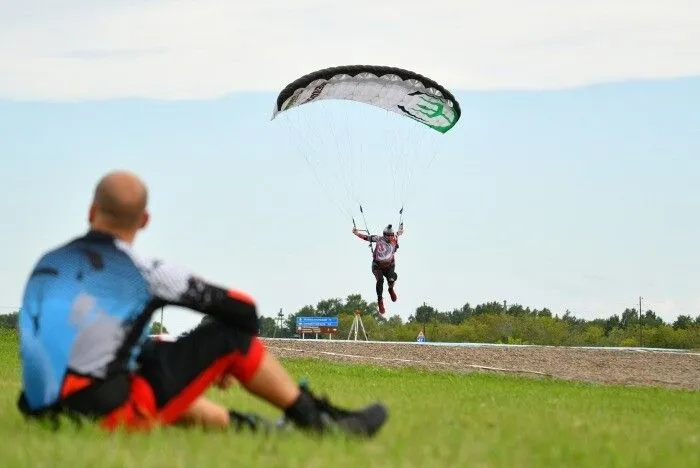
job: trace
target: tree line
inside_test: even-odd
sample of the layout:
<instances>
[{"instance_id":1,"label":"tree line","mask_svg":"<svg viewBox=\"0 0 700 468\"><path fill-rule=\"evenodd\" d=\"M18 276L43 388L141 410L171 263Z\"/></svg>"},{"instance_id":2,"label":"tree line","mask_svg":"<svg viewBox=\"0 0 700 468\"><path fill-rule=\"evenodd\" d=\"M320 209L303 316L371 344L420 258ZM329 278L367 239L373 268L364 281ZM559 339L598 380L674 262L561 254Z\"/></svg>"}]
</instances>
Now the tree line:
<instances>
[{"instance_id":1,"label":"tree line","mask_svg":"<svg viewBox=\"0 0 700 468\"><path fill-rule=\"evenodd\" d=\"M361 312L363 324L370 340L391 341L415 341L419 332L423 331L428 341L447 342L467 342L578 346L638 346L687 349L700 349L700 316L681 315L668 324L651 309L645 311L640 315L637 309L627 308L620 314L615 314L609 317L589 320L578 318L568 310L560 316L547 308L538 309L515 304L509 305L493 301L473 306L467 303L461 307L446 311L440 311L427 304L421 304L405 322L398 314L388 317L379 315L376 303L365 301L360 294L351 294L344 299L334 298L321 300L315 305L307 305L286 317L262 317L261 335L268 337L297 337L296 316L339 316L339 328L336 338L347 339L356 311Z\"/></svg>"},{"instance_id":2,"label":"tree line","mask_svg":"<svg viewBox=\"0 0 700 468\"><path fill-rule=\"evenodd\" d=\"M383 316L379 314L376 302L368 302L359 294L350 294L345 299L335 298L321 300L315 305L307 305L285 317L281 312L275 317L262 316L260 336L285 338L298 337L295 320L299 316L312 316L339 317L339 329L335 339L347 339L356 311L361 313L363 325L370 340L387 341L415 341L419 332L423 331L428 341L445 342L462 342L578 346L640 346L664 348L700 349L700 316L680 315L671 323L667 323L651 309L645 311L640 315L637 309L627 308L620 314L615 314L609 317L589 320L578 318L568 310L560 316L547 308L537 309L515 304L509 305L493 301L473 306L468 303L459 308L442 312L427 304L421 304L405 322L399 315ZM18 312L0 315L0 328L17 328ZM160 323L155 322L151 326L151 333L159 333ZM212 319L205 315L200 324Z\"/></svg>"}]
</instances>

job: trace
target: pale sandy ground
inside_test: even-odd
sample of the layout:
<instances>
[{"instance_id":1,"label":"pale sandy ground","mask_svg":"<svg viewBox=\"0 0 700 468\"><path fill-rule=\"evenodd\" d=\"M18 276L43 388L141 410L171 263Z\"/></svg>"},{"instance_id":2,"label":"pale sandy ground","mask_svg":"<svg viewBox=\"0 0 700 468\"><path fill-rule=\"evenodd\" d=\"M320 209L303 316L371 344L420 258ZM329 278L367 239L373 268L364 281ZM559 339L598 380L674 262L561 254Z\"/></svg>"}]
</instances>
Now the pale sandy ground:
<instances>
[{"instance_id":1,"label":"pale sandy ground","mask_svg":"<svg viewBox=\"0 0 700 468\"><path fill-rule=\"evenodd\" d=\"M311 357L339 362L364 363L385 366L413 366L421 368L459 372L479 371L484 372L504 372L537 377L548 376L561 379L614 384L654 386L700 390L700 354L664 352L554 347L453 347L419 344L369 343L335 340L285 340L273 339L265 341L271 352L278 357Z\"/></svg>"}]
</instances>

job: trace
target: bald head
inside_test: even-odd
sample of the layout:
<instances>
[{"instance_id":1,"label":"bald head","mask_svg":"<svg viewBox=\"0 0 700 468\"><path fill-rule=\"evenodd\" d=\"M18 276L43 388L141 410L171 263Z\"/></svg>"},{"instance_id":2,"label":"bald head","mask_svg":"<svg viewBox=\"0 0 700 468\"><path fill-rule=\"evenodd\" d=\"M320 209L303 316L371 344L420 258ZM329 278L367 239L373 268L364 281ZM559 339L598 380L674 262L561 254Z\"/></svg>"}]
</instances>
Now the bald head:
<instances>
[{"instance_id":1,"label":"bald head","mask_svg":"<svg viewBox=\"0 0 700 468\"><path fill-rule=\"evenodd\" d=\"M139 177L129 171L114 171L105 175L96 186L91 211L91 223L98 223L103 228L135 231L144 226L147 218L146 210L148 199L148 192L146 187Z\"/></svg>"}]
</instances>

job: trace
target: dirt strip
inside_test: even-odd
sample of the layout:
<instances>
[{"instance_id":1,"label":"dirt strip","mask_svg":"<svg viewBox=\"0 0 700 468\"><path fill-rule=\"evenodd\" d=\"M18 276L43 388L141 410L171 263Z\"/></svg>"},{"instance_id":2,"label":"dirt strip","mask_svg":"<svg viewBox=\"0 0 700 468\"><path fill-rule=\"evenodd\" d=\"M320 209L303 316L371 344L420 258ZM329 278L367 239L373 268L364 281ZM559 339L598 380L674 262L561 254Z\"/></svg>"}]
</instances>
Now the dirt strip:
<instances>
[{"instance_id":1,"label":"dirt strip","mask_svg":"<svg viewBox=\"0 0 700 468\"><path fill-rule=\"evenodd\" d=\"M572 348L564 347L482 347L434 346L423 344L372 343L322 340L278 340L266 340L267 346L273 354L279 357L311 357L339 362L364 363L385 366L410 366L435 370L446 370L458 372L478 371L512 373L535 376L549 376L562 379L601 383L609 383L629 385L660 386L685 389L700 390L700 354L626 350Z\"/></svg>"}]
</instances>

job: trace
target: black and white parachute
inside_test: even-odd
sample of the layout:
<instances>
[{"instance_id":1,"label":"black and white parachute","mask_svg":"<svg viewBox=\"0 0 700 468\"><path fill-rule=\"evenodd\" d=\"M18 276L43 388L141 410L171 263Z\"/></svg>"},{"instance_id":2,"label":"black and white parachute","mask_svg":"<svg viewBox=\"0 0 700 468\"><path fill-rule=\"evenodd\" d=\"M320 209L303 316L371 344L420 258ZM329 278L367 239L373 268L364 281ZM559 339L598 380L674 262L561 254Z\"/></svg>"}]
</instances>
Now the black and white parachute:
<instances>
[{"instance_id":1,"label":"black and white parachute","mask_svg":"<svg viewBox=\"0 0 700 468\"><path fill-rule=\"evenodd\" d=\"M287 125L290 151L295 147L315 172L318 184L324 186L331 198L339 208L354 219L354 209L371 205L373 213L395 213L406 204L414 173L424 177L444 142L445 135L456 125L461 116L460 105L452 93L434 80L412 71L396 67L379 65L346 65L320 69L296 78L281 90L276 98L272 119L283 120ZM382 214L381 226L388 224L388 214Z\"/></svg>"},{"instance_id":2,"label":"black and white parachute","mask_svg":"<svg viewBox=\"0 0 700 468\"><path fill-rule=\"evenodd\" d=\"M416 120L442 133L449 131L459 120L461 113L459 105L452 93L434 81L414 72L396 67L351 65L321 69L300 77L288 85L279 93L273 115L273 119L281 112L313 102L329 99L355 101L379 107Z\"/></svg>"}]
</instances>

